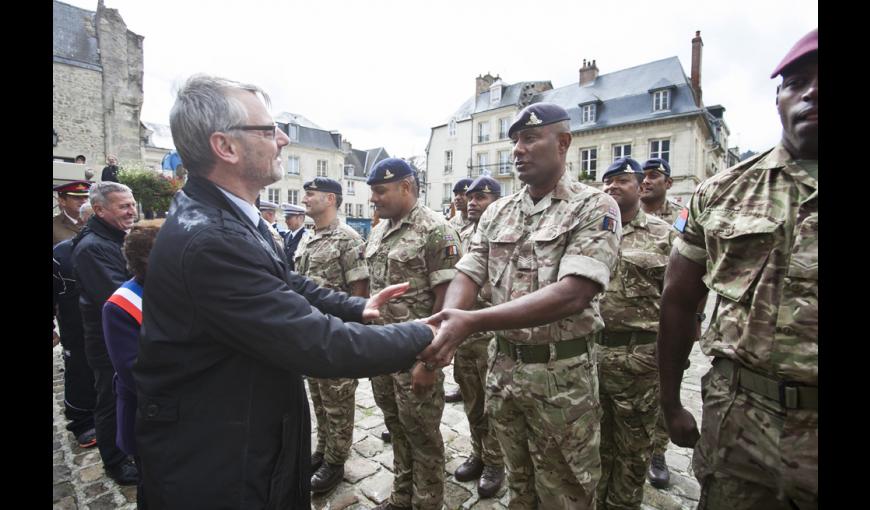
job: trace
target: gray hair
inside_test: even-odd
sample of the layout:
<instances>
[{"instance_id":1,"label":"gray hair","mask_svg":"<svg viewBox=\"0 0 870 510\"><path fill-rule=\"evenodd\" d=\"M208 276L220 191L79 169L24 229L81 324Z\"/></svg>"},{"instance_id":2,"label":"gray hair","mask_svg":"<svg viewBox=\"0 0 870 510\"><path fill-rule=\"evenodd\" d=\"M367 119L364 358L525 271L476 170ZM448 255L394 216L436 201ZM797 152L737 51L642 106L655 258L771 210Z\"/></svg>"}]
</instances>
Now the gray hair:
<instances>
[{"instance_id":1,"label":"gray hair","mask_svg":"<svg viewBox=\"0 0 870 510\"><path fill-rule=\"evenodd\" d=\"M87 220L93 213L93 209L91 204L88 200L80 206L79 210L80 218L83 222Z\"/></svg>"},{"instance_id":2,"label":"gray hair","mask_svg":"<svg viewBox=\"0 0 870 510\"><path fill-rule=\"evenodd\" d=\"M210 143L210 136L216 132L228 131L230 127L244 123L247 115L244 105L230 93L237 91L244 91L259 95L268 107L270 103L268 95L255 85L245 84L222 78L203 74L197 74L190 77L178 92L175 103L170 113L170 125L173 141L185 167L191 175L207 176L216 161Z\"/></svg>"},{"instance_id":3,"label":"gray hair","mask_svg":"<svg viewBox=\"0 0 870 510\"><path fill-rule=\"evenodd\" d=\"M89 200L90 204L103 206L107 204L108 200L108 195L112 193L132 193L132 190L126 185L110 181L95 182L90 188L89 193Z\"/></svg>"}]
</instances>

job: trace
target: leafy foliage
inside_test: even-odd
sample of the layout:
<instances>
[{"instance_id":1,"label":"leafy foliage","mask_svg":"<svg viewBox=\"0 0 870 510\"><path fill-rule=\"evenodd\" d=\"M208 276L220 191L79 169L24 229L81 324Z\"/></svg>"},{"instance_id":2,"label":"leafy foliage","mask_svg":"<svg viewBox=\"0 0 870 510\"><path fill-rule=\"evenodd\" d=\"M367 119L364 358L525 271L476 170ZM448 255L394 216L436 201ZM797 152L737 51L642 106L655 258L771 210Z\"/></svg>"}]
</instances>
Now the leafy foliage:
<instances>
[{"instance_id":1,"label":"leafy foliage","mask_svg":"<svg viewBox=\"0 0 870 510\"><path fill-rule=\"evenodd\" d=\"M136 200L141 205L143 212L164 213L168 210L175 193L183 187L183 180L179 178L168 178L161 173L133 163L122 166L118 174L119 182L130 187Z\"/></svg>"}]
</instances>

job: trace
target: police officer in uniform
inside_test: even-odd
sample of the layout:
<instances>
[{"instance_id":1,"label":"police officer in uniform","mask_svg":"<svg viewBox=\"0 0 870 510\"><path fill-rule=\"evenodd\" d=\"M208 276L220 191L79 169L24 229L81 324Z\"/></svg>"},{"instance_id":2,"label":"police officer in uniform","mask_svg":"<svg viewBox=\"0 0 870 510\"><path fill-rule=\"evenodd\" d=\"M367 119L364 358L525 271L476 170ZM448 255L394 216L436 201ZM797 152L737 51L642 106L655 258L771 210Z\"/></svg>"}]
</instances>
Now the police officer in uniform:
<instances>
[{"instance_id":1,"label":"police officer in uniform","mask_svg":"<svg viewBox=\"0 0 870 510\"><path fill-rule=\"evenodd\" d=\"M291 204L287 204L284 209L285 222L289 230L285 235L283 245L287 261L290 269L295 271L295 253L303 237L308 231L304 228L305 216L305 209L299 206Z\"/></svg>"}]
</instances>

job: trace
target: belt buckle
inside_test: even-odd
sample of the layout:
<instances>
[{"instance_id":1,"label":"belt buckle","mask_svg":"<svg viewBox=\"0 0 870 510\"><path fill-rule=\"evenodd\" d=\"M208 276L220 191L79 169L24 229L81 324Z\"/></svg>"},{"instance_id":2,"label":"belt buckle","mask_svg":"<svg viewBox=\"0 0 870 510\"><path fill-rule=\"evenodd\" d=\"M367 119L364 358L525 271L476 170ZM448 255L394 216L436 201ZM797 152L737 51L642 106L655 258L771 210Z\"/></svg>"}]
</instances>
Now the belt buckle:
<instances>
[{"instance_id":1,"label":"belt buckle","mask_svg":"<svg viewBox=\"0 0 870 510\"><path fill-rule=\"evenodd\" d=\"M799 394L798 389L794 383L784 382L780 382L778 386L780 404L787 409L797 409L798 407Z\"/></svg>"}]
</instances>

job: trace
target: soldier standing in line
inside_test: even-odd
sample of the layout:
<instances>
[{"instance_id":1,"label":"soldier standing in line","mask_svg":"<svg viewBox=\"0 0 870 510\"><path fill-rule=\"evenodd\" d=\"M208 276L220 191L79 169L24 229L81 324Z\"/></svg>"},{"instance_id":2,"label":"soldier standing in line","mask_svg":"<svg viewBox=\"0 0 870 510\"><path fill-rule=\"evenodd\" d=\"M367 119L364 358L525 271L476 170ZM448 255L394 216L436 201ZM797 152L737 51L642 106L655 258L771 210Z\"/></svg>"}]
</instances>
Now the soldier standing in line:
<instances>
[{"instance_id":1,"label":"soldier standing in line","mask_svg":"<svg viewBox=\"0 0 870 510\"><path fill-rule=\"evenodd\" d=\"M661 294L668 257L676 232L668 223L643 211L640 206L641 182L645 179L640 164L630 158L619 158L603 174L604 190L619 204L623 233L619 258L607 291L601 301L601 315L605 325L599 346L599 396L603 411L601 427L601 453L602 475L598 490L598 508L605 510L639 510L643 499L644 475L650 462L652 441L659 412L658 395L658 372L655 352Z\"/></svg>"},{"instance_id":2,"label":"soldier standing in line","mask_svg":"<svg viewBox=\"0 0 870 510\"><path fill-rule=\"evenodd\" d=\"M476 223L471 221L468 215L467 209L468 201L466 193L473 180L469 178L462 178L455 183L452 189L454 197L453 201L454 215L450 218L449 222L461 236L462 230L469 228ZM459 389L445 393L445 402L450 403L459 402L463 400L463 396L461 391ZM454 372L454 379L457 384L459 383Z\"/></svg>"},{"instance_id":3,"label":"soldier standing in line","mask_svg":"<svg viewBox=\"0 0 870 510\"><path fill-rule=\"evenodd\" d=\"M377 292L395 282L410 282L410 289L401 297L383 306L378 323L389 324L425 318L441 309L447 285L456 274L454 266L461 253L458 234L441 216L418 203L418 186L415 173L404 160L389 157L375 165L366 181L371 187L371 200L381 220L371 233L365 248L365 258L369 269L371 292ZM392 440L395 476L391 496L379 505L378 509L402 509L441 510L444 498L444 446L439 426L444 406L443 371L433 365L419 363L412 369L372 378L372 387L375 400L382 412ZM423 392L412 391L412 373L427 387Z\"/></svg>"},{"instance_id":4,"label":"soldier standing in line","mask_svg":"<svg viewBox=\"0 0 870 510\"><path fill-rule=\"evenodd\" d=\"M817 509L818 505L818 29L800 39L770 75L783 76L775 98L783 129L781 140L775 147L703 181L674 225L680 233L670 256L663 293L658 344L662 407L672 441L682 447L695 447L692 467L702 487L698 509ZM700 435L694 417L681 405L680 390L683 367L691 348L697 306L708 288L718 295L713 318L700 343L705 354L714 357L711 370L702 378L703 420Z\"/></svg>"},{"instance_id":5,"label":"soldier standing in line","mask_svg":"<svg viewBox=\"0 0 870 510\"><path fill-rule=\"evenodd\" d=\"M356 231L339 220L338 212L342 202L342 188L339 182L329 178L317 177L303 185L305 194L302 200L308 216L315 220L315 230L303 239L295 253L295 270L321 286L361 297L368 297L368 271L362 255L364 241ZM317 423L317 444L311 458L312 471L311 488L312 493L326 493L340 483L344 474L344 465L348 457L352 441L355 405L355 393L358 383L357 379L349 378L324 379L307 377Z\"/></svg>"}]
</instances>

